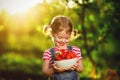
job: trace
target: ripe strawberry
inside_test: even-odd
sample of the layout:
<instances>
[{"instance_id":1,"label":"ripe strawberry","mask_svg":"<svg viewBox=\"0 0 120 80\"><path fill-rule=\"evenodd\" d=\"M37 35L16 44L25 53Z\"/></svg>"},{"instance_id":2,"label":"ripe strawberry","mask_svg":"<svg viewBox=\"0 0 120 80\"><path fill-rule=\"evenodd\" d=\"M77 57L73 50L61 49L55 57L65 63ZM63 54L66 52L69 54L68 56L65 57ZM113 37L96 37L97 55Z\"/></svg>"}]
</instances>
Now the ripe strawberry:
<instances>
[{"instance_id":1,"label":"ripe strawberry","mask_svg":"<svg viewBox=\"0 0 120 80\"><path fill-rule=\"evenodd\" d=\"M59 53L56 53L55 58L55 60L58 60L56 61L60 60L69 59L76 58L77 57L76 53L75 53L70 50L66 51L63 49L61 49Z\"/></svg>"}]
</instances>

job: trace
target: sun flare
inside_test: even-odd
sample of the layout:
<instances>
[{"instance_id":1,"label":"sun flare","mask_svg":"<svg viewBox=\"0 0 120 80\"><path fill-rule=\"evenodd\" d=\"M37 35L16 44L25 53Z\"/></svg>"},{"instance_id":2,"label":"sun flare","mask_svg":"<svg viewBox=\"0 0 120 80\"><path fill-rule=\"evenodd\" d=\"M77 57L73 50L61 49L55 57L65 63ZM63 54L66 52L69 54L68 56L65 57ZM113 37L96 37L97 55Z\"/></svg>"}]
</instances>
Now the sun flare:
<instances>
[{"instance_id":1,"label":"sun flare","mask_svg":"<svg viewBox=\"0 0 120 80\"><path fill-rule=\"evenodd\" d=\"M42 3L44 1L42 0L0 0L0 11L3 10L5 10L11 14L17 13L21 12L19 13L27 11L28 9L34 6L39 3Z\"/></svg>"}]
</instances>

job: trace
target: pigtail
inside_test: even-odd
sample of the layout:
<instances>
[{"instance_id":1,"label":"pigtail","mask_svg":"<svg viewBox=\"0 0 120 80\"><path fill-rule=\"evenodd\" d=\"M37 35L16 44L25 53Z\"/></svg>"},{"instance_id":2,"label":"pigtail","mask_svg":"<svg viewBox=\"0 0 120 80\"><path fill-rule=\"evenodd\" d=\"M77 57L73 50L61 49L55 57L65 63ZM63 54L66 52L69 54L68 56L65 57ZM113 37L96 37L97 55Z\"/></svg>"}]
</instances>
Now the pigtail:
<instances>
[{"instance_id":1,"label":"pigtail","mask_svg":"<svg viewBox=\"0 0 120 80\"><path fill-rule=\"evenodd\" d=\"M77 30L74 29L73 31L73 35L76 36L77 34Z\"/></svg>"},{"instance_id":2,"label":"pigtail","mask_svg":"<svg viewBox=\"0 0 120 80\"><path fill-rule=\"evenodd\" d=\"M73 40L77 38L79 36L77 30L73 29L75 30L72 30L71 35L71 40Z\"/></svg>"},{"instance_id":3,"label":"pigtail","mask_svg":"<svg viewBox=\"0 0 120 80\"><path fill-rule=\"evenodd\" d=\"M43 32L45 33L43 34L50 35L52 31L52 28L49 26L51 25L47 26L44 26Z\"/></svg>"}]
</instances>

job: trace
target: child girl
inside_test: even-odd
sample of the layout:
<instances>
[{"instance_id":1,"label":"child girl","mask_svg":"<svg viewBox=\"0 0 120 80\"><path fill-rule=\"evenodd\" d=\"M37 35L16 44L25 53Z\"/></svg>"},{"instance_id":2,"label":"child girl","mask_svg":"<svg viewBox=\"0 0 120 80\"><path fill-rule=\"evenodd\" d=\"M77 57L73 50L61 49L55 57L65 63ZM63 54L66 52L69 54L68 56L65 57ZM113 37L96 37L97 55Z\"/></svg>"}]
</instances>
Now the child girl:
<instances>
[{"instance_id":1,"label":"child girl","mask_svg":"<svg viewBox=\"0 0 120 80\"><path fill-rule=\"evenodd\" d=\"M83 69L82 62L82 58L81 53L79 48L75 46L71 46L71 50L77 54L78 61L68 70L69 69L65 69L61 67L57 67L56 64L57 63L54 63L53 57L51 49L49 49L45 50L44 54L43 55L43 65L42 70L44 74L49 76L50 78L50 80L79 80L78 72L81 72ZM68 47L71 35L72 35L72 33L76 34L76 33L73 29L72 23L70 19L68 17L64 16L57 16L53 18L49 26L45 27L44 32L48 32L49 30L50 34L50 35L54 43L53 50L54 48L54 54L60 51L61 49L68 50Z\"/></svg>"}]
</instances>

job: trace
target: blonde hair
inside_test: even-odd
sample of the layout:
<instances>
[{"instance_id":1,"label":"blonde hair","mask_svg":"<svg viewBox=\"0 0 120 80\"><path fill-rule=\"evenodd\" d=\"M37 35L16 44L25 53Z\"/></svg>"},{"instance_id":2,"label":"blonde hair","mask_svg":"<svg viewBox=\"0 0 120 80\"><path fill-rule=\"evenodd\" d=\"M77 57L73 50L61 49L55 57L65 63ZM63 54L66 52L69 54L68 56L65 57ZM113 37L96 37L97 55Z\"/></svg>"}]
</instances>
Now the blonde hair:
<instances>
[{"instance_id":1,"label":"blonde hair","mask_svg":"<svg viewBox=\"0 0 120 80\"><path fill-rule=\"evenodd\" d=\"M65 33L69 34L74 33L74 37L76 35L76 31L74 29L73 31L73 26L71 21L68 17L64 16L57 16L53 18L49 26L47 26L44 28L44 32L47 33L55 34L63 30L64 29L65 29L68 31Z\"/></svg>"}]
</instances>

